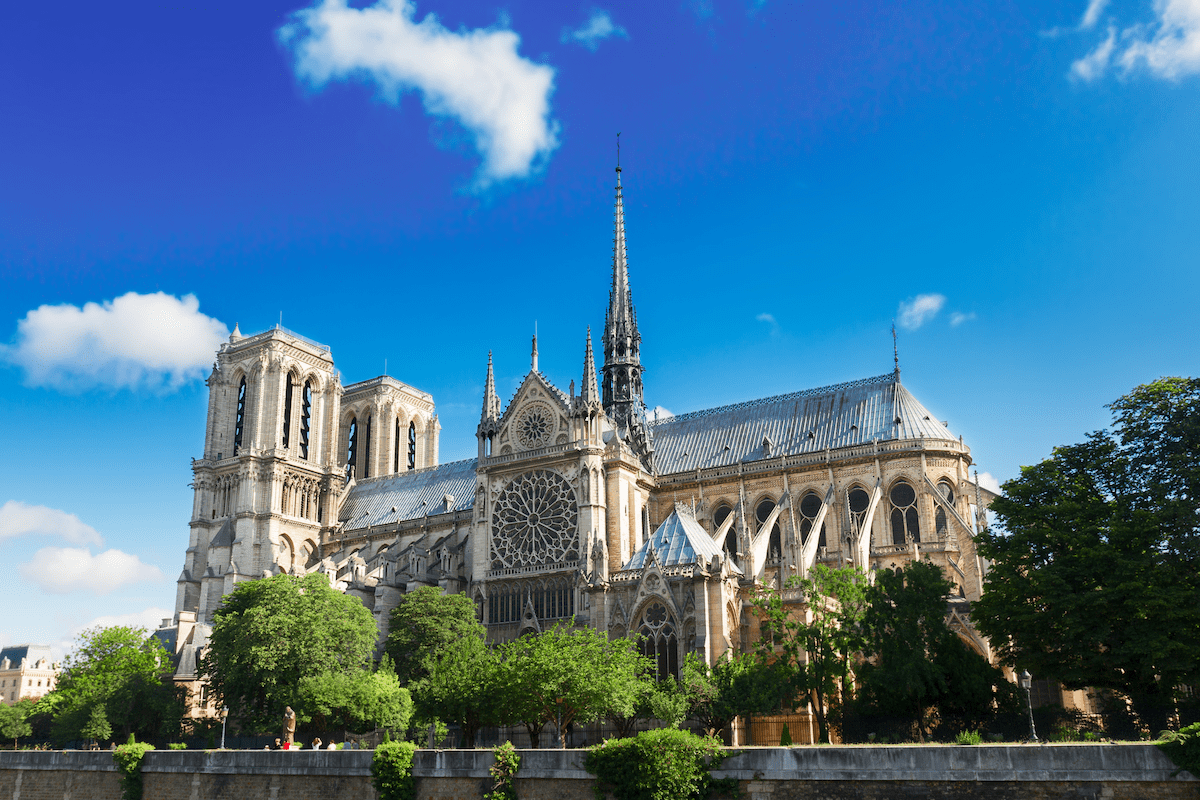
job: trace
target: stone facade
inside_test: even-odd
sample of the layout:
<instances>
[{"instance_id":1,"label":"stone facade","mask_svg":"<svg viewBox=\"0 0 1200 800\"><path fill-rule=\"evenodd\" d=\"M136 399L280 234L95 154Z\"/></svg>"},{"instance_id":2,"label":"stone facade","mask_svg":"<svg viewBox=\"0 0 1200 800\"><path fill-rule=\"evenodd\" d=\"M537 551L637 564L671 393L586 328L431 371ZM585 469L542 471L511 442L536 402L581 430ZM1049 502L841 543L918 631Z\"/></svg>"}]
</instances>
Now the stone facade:
<instances>
[{"instance_id":1,"label":"stone facade","mask_svg":"<svg viewBox=\"0 0 1200 800\"><path fill-rule=\"evenodd\" d=\"M438 464L438 423L432 396L385 376L343 387L329 350L281 328L244 338L237 329L218 354L211 377L205 451L194 463L195 500L175 615L160 633L180 654L180 681L194 680L196 659L221 598L240 581L282 573L324 572L335 587L359 598L375 614L383 642L389 612L405 593L425 585L470 595L493 641L503 641L571 618L616 636L636 631L662 672L676 672L686 652L699 652L710 664L731 648L747 648L753 636L747 601L757 581L779 586L818 563L892 569L918 557L939 564L956 586L948 615L965 642L990 657L989 645L971 628L968 608L981 593L985 566L974 550L974 535L993 496L973 479L971 450L902 385L899 368L880 376L661 419L648 418L644 398L642 345L626 259L623 198L618 169L611 286L598 370L590 329L584 341L579 387L557 388L539 370L535 336L529 373L507 404L497 396L489 355L475 459Z\"/></svg>"},{"instance_id":2,"label":"stone facade","mask_svg":"<svg viewBox=\"0 0 1200 800\"><path fill-rule=\"evenodd\" d=\"M0 703L10 705L24 699L36 700L49 692L56 683L60 665L51 661L51 649L44 645L18 645L3 648L0 652Z\"/></svg>"}]
</instances>

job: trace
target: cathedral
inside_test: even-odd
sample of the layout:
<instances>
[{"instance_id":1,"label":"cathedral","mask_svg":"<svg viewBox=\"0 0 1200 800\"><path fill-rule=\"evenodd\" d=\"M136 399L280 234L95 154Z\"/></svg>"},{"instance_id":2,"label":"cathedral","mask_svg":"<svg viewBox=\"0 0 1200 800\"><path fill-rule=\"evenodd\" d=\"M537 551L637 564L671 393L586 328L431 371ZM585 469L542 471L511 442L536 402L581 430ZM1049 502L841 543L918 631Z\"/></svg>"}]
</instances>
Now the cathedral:
<instances>
[{"instance_id":1,"label":"cathedral","mask_svg":"<svg viewBox=\"0 0 1200 800\"><path fill-rule=\"evenodd\" d=\"M474 459L438 463L439 424L433 396L387 376L343 385L329 349L280 327L246 337L236 328L219 352L210 378L204 453L194 461L194 504L174 615L159 632L179 655L177 679L191 682L216 609L238 582L281 574L325 573L334 587L359 598L375 615L382 645L391 611L405 593L427 585L470 596L491 640L503 641L571 619L618 636L636 632L661 674L676 673L685 654L694 651L711 663L728 650L750 647L752 636L747 604L756 582L777 586L819 563L880 569L922 558L941 565L960 596L948 606L952 625L975 650L990 657L989 645L972 630L965 609L980 595L986 565L976 553L973 538L993 495L971 478L971 451L901 383L899 366L887 374L658 419L647 416L643 387L642 344L626 260L623 196L617 167L612 278L605 324L595 351L590 330L582 345L578 386L556 387L539 370L535 336L529 372L507 404L497 394L489 355Z\"/></svg>"}]
</instances>

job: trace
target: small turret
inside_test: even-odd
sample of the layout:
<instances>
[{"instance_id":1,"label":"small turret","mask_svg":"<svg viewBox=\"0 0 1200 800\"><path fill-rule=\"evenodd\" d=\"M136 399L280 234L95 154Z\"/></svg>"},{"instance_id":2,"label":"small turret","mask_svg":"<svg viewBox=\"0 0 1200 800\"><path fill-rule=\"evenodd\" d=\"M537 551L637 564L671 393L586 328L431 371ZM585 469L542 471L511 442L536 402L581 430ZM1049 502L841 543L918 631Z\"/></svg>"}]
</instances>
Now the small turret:
<instances>
[{"instance_id":1,"label":"small turret","mask_svg":"<svg viewBox=\"0 0 1200 800\"><path fill-rule=\"evenodd\" d=\"M489 351L484 395L480 421L477 431L477 436L479 440L479 458L490 455L490 446L492 438L499 432L499 427L501 404L495 389L493 364L491 351Z\"/></svg>"}]
</instances>

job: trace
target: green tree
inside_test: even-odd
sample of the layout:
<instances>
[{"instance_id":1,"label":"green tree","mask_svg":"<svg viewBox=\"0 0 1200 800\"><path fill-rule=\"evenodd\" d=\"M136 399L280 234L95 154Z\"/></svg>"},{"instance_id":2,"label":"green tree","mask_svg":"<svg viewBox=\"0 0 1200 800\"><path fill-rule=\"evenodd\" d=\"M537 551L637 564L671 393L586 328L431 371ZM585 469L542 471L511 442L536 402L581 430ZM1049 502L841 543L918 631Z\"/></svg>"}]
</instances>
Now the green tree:
<instances>
[{"instance_id":1,"label":"green tree","mask_svg":"<svg viewBox=\"0 0 1200 800\"><path fill-rule=\"evenodd\" d=\"M947 626L946 601L953 587L938 565L914 560L898 571L884 570L876 572L876 583L866 591L867 604L863 617L866 662L859 668L865 706L876 712L912 719L922 742L926 736L926 712L935 707L947 713L972 715L977 718L990 713L995 703L1011 697L1011 686L1001 672L972 650Z\"/></svg>"},{"instance_id":2,"label":"green tree","mask_svg":"<svg viewBox=\"0 0 1200 800\"><path fill-rule=\"evenodd\" d=\"M560 624L536 634L529 634L505 646L503 683L508 717L525 725L534 747L538 746L540 733L546 724L554 723L559 731L561 747L566 747L564 732L571 724L589 722L606 715L630 716L643 698L644 676L654 669L630 639L609 640L604 634L589 628L574 628L567 624Z\"/></svg>"},{"instance_id":3,"label":"green tree","mask_svg":"<svg viewBox=\"0 0 1200 800\"><path fill-rule=\"evenodd\" d=\"M502 673L501 656L478 636L469 635L448 644L430 661L425 662L430 671L427 677L418 684L417 703L422 718L458 723L462 728L464 747L474 747L477 732L482 726L504 722L505 703L500 702Z\"/></svg>"},{"instance_id":4,"label":"green tree","mask_svg":"<svg viewBox=\"0 0 1200 800\"><path fill-rule=\"evenodd\" d=\"M294 709L302 722L312 721L318 729L327 730L335 726L361 734L379 728L405 730L413 714L413 703L408 690L400 685L389 660L386 656L377 669L364 669L352 672L332 672L301 679L298 706Z\"/></svg>"},{"instance_id":5,"label":"green tree","mask_svg":"<svg viewBox=\"0 0 1200 800\"><path fill-rule=\"evenodd\" d=\"M10 705L0 705L0 737L13 740L13 750L17 749L18 739L32 735L32 726L28 720L34 710L35 705L33 701L27 698Z\"/></svg>"},{"instance_id":6,"label":"green tree","mask_svg":"<svg viewBox=\"0 0 1200 800\"><path fill-rule=\"evenodd\" d=\"M123 737L133 733L145 739L176 734L184 708L181 692L169 681L173 670L170 657L159 640L142 629L116 626L86 630L79 635L75 647L67 656L56 688L39 702L38 714L43 706L53 713L53 738L60 743L80 737L94 710L103 706L107 723Z\"/></svg>"},{"instance_id":7,"label":"green tree","mask_svg":"<svg viewBox=\"0 0 1200 800\"><path fill-rule=\"evenodd\" d=\"M818 722L820 741L829 743L831 708L841 697L850 698L853 689L852 674L853 656L861 647L861 623L865 609L866 576L855 567L832 568L818 564L803 578L794 576L785 583L787 588L800 589L804 606L786 604L779 592L761 586L752 601L752 607L760 622L760 639L756 646L760 656L780 672L785 685L783 703L793 707L800 693L806 694Z\"/></svg>"},{"instance_id":8,"label":"green tree","mask_svg":"<svg viewBox=\"0 0 1200 800\"><path fill-rule=\"evenodd\" d=\"M88 740L102 741L111 737L112 732L104 704L97 704L92 708L87 721L80 730L81 737Z\"/></svg>"},{"instance_id":9,"label":"green tree","mask_svg":"<svg viewBox=\"0 0 1200 800\"><path fill-rule=\"evenodd\" d=\"M736 717L756 713L763 713L778 707L787 687L780 685L782 672L752 653L735 653L727 651L710 667L698 653L687 653L681 670L680 689L687 701L689 714L696 719L711 737L728 728Z\"/></svg>"},{"instance_id":10,"label":"green tree","mask_svg":"<svg viewBox=\"0 0 1200 800\"><path fill-rule=\"evenodd\" d=\"M389 629L385 649L394 662L397 675L403 685L412 684L426 678L437 655L451 644L469 636L483 638L486 629L476 620L474 603L464 594L444 594L441 589L434 587L423 587L404 595L389 615Z\"/></svg>"},{"instance_id":11,"label":"green tree","mask_svg":"<svg viewBox=\"0 0 1200 800\"><path fill-rule=\"evenodd\" d=\"M378 633L371 613L355 598L333 590L323 574L315 573L303 576L284 575L239 583L215 614L209 646L201 662L201 670L213 691L250 730L268 731L279 726L285 706L304 707L303 679L333 674L359 675L369 662Z\"/></svg>"},{"instance_id":12,"label":"green tree","mask_svg":"<svg viewBox=\"0 0 1200 800\"><path fill-rule=\"evenodd\" d=\"M1178 685L1195 682L1200 661L1200 420L1200 378L1165 378L1139 387L1109 406L1114 416L1114 430L1091 433L1083 443L1055 448L1050 458L1022 469L1021 476L1004 484L1005 495L991 504L1000 525L981 534L978 551L991 562L983 596L973 607L972 617L1006 662L1074 689L1095 687L1127 694L1136 712L1153 732L1165 728Z\"/></svg>"}]
</instances>

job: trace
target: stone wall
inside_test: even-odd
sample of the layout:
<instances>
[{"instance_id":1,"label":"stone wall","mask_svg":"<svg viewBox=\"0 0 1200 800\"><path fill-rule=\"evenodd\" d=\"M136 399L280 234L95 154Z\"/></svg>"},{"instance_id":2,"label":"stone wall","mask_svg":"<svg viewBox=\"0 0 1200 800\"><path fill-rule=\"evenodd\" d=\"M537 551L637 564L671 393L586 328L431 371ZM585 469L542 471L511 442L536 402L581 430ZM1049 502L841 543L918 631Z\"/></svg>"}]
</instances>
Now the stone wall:
<instances>
[{"instance_id":1,"label":"stone wall","mask_svg":"<svg viewBox=\"0 0 1200 800\"><path fill-rule=\"evenodd\" d=\"M1134 800L1196 797L1197 783L1187 772L1172 778L1175 766L1153 745L1046 745L742 748L724 762L715 777L737 778L746 800L873 800L877 798L932 798L936 800L1046 798ZM371 751L153 751L144 760L145 800L356 800L376 797L370 785ZM120 800L121 794L110 752L0 751L0 800ZM478 800L491 785L486 772L493 760L491 750L443 751L419 751L414 766L420 800ZM525 750L516 784L522 800L593 800L594 779L582 769L584 750Z\"/></svg>"}]
</instances>

